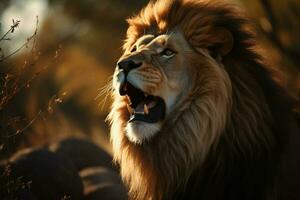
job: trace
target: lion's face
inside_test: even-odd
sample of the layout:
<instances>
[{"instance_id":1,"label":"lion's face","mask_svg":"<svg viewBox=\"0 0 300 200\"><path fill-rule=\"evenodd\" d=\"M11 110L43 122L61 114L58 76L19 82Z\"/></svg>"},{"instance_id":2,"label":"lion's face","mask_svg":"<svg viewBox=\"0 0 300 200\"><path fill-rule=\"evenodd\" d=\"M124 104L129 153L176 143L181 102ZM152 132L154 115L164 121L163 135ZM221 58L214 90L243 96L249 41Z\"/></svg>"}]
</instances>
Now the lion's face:
<instances>
[{"instance_id":1,"label":"lion's face","mask_svg":"<svg viewBox=\"0 0 300 200\"><path fill-rule=\"evenodd\" d=\"M127 96L122 100L127 102L127 110L122 110L129 113L126 128L126 134L129 140L135 143L141 143L152 138L161 128L165 119L169 118L171 113L180 103L192 87L192 82L188 64L187 55L193 53L183 36L179 31L174 31L169 33L163 34L156 36L150 34L140 37L124 54L120 59L117 65L114 75L113 87L118 92L120 96Z\"/></svg>"}]
</instances>

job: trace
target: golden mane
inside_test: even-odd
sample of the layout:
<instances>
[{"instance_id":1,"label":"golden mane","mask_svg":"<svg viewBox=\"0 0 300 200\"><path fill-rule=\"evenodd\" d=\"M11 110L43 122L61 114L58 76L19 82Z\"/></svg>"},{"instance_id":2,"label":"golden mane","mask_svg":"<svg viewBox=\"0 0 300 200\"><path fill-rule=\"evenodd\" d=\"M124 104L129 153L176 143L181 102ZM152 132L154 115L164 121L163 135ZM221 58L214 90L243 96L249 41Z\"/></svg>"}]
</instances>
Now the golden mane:
<instances>
[{"instance_id":1,"label":"golden mane","mask_svg":"<svg viewBox=\"0 0 300 200\"><path fill-rule=\"evenodd\" d=\"M249 199L260 199L267 196L274 186L273 182L274 170L270 170L269 166L277 166L278 158L272 153L277 153L282 147L285 140L281 132L288 132L291 119L291 106L283 91L272 78L270 72L256 51L256 45L249 21L237 7L221 1L171 0L165 1L151 1L137 16L128 19L129 26L123 50L128 50L136 40L146 33L157 35L176 29L181 31L191 47L198 53L204 48L213 53L217 48L222 55L214 57L218 62L209 62L214 67L223 67L226 72L227 76L218 76L224 80L219 80L214 77L207 77L224 83L217 93L210 93L209 88L201 88L201 81L206 81L205 77L200 78L195 84L194 90L174 113L172 118L165 121L162 130L149 142L140 145L136 145L129 141L124 133L128 115L124 97L113 94L114 101L109 117L111 125L111 139L113 146L115 161L120 164L121 174L124 181L129 187L129 194L132 199L172 199L182 197L187 198L188 192L191 198L197 190L194 185L203 189L198 198L217 199L218 195L230 193L234 191L225 191L229 186L226 182L237 181L231 185L240 189L236 195L236 199L244 195ZM190 61L196 76L203 74L202 61L196 57L191 57ZM232 36L233 46L223 46L231 39L228 34ZM223 193L214 193L214 189Z\"/></svg>"}]
</instances>

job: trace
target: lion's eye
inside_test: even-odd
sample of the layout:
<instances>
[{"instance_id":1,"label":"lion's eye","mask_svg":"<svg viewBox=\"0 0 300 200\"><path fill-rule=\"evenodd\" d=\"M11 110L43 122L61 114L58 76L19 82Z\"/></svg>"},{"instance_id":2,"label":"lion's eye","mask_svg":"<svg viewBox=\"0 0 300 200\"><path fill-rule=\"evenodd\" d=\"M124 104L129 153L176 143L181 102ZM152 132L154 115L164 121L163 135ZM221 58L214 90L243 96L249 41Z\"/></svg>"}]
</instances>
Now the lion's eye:
<instances>
[{"instance_id":1,"label":"lion's eye","mask_svg":"<svg viewBox=\"0 0 300 200\"><path fill-rule=\"evenodd\" d=\"M175 55L175 51L171 50L173 49L167 48L165 50L160 53L161 57L166 58L170 58L174 56Z\"/></svg>"}]
</instances>

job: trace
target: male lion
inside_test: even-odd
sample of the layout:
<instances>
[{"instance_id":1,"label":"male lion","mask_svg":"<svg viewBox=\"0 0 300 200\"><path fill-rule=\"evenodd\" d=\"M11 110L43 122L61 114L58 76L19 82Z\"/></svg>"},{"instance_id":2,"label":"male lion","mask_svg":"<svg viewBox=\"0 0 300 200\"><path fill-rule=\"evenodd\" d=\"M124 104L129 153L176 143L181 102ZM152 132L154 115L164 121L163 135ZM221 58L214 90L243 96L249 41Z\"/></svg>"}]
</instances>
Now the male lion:
<instances>
[{"instance_id":1,"label":"male lion","mask_svg":"<svg viewBox=\"0 0 300 200\"><path fill-rule=\"evenodd\" d=\"M291 146L291 142L300 144L298 126L294 118L292 102L281 87L274 81L268 68L257 51L256 43L248 21L236 7L222 1L194 0L160 0L151 2L136 16L129 19L129 27L123 55L118 62L113 79L113 105L109 117L111 124L111 137L114 153L114 159L120 164L121 174L128 187L131 199L176 199L231 200L300 199L299 187L293 183L300 179L297 166L300 157L293 154L295 145Z\"/></svg>"}]
</instances>

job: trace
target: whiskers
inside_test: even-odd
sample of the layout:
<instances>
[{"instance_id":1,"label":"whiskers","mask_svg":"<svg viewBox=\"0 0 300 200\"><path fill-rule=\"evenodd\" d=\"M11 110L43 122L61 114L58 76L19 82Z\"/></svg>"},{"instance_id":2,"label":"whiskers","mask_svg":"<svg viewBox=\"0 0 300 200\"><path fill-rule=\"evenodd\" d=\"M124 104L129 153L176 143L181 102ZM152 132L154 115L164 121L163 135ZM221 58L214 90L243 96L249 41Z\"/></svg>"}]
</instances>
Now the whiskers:
<instances>
[{"instance_id":1,"label":"whiskers","mask_svg":"<svg viewBox=\"0 0 300 200\"><path fill-rule=\"evenodd\" d=\"M99 93L95 98L95 100L97 100L101 97L103 97L101 101L100 101L98 105L99 105L101 110L103 110L104 107L107 101L108 97L111 93L113 90L112 84L113 80L113 76L110 76L108 79L107 83L102 87L98 89Z\"/></svg>"}]
</instances>

